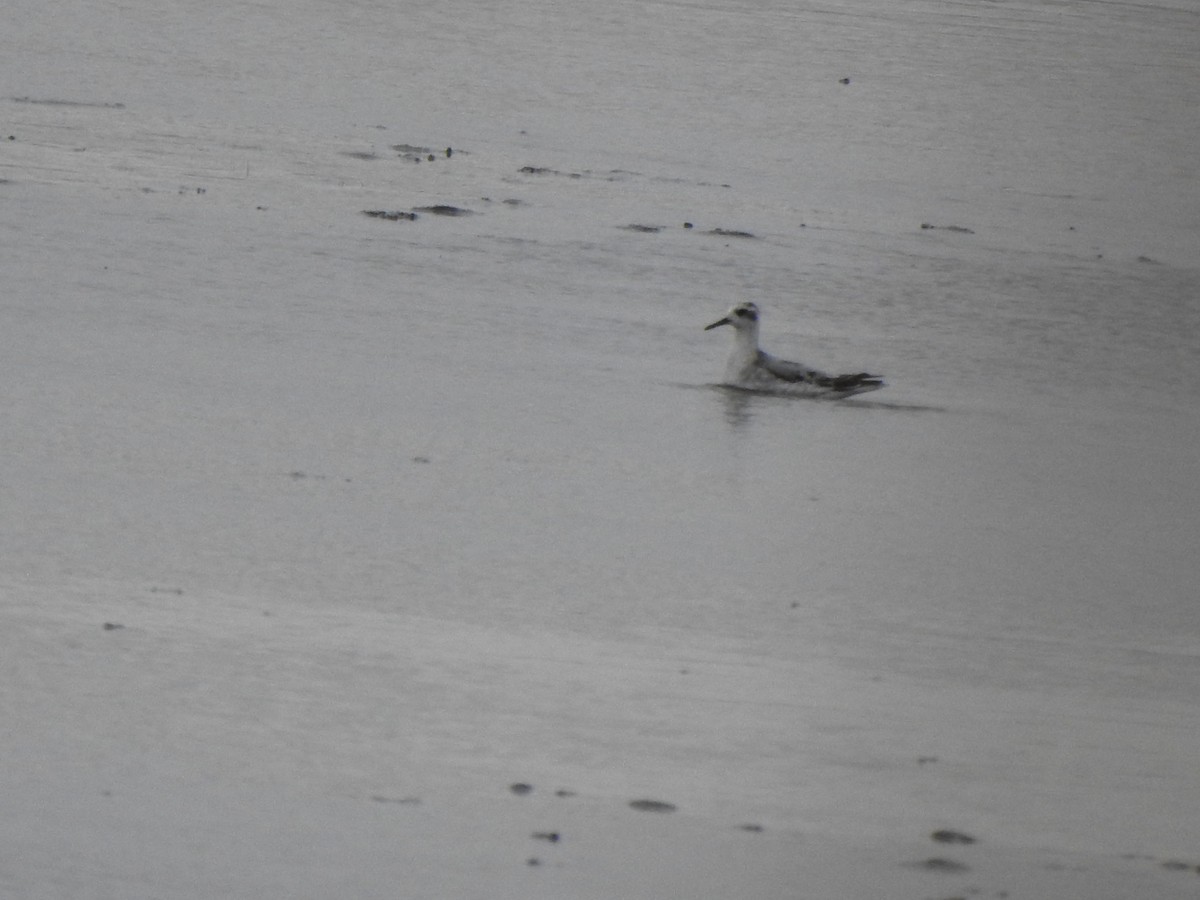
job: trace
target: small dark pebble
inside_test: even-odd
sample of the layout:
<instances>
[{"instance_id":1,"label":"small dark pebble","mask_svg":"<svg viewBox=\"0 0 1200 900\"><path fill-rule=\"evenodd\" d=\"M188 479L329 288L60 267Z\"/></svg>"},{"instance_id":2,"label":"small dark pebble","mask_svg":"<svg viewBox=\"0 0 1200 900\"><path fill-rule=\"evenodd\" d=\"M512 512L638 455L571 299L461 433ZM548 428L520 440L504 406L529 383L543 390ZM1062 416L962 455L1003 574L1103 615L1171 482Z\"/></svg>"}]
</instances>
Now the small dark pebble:
<instances>
[{"instance_id":1,"label":"small dark pebble","mask_svg":"<svg viewBox=\"0 0 1200 900\"><path fill-rule=\"evenodd\" d=\"M922 869L935 872L952 873L956 873L969 871L969 867L961 863L951 860L936 857L924 860L905 863L905 867Z\"/></svg>"},{"instance_id":2,"label":"small dark pebble","mask_svg":"<svg viewBox=\"0 0 1200 900\"><path fill-rule=\"evenodd\" d=\"M452 156L453 152L452 148L448 146L445 150L445 155L448 159Z\"/></svg>"},{"instance_id":3,"label":"small dark pebble","mask_svg":"<svg viewBox=\"0 0 1200 900\"><path fill-rule=\"evenodd\" d=\"M557 832L536 832L531 835L532 839L546 841L551 843L555 843L559 842L561 835Z\"/></svg>"},{"instance_id":4,"label":"small dark pebble","mask_svg":"<svg viewBox=\"0 0 1200 900\"><path fill-rule=\"evenodd\" d=\"M739 826L740 830L753 833L760 833L764 831L763 825L752 823L747 823Z\"/></svg>"},{"instance_id":5,"label":"small dark pebble","mask_svg":"<svg viewBox=\"0 0 1200 900\"><path fill-rule=\"evenodd\" d=\"M839 84L845 85L849 85L851 83L851 79L848 77L844 77L839 80Z\"/></svg>"},{"instance_id":6,"label":"small dark pebble","mask_svg":"<svg viewBox=\"0 0 1200 900\"><path fill-rule=\"evenodd\" d=\"M629 806L638 811L661 812L663 813L675 811L677 807L673 804L667 802L645 799L630 801Z\"/></svg>"},{"instance_id":7,"label":"small dark pebble","mask_svg":"<svg viewBox=\"0 0 1200 900\"><path fill-rule=\"evenodd\" d=\"M541 860L535 857L531 857L526 860L526 864L531 867L541 866Z\"/></svg>"},{"instance_id":8,"label":"small dark pebble","mask_svg":"<svg viewBox=\"0 0 1200 900\"><path fill-rule=\"evenodd\" d=\"M123 624L111 622L106 622L102 624L105 631L110 631L122 629L125 627Z\"/></svg>"},{"instance_id":9,"label":"small dark pebble","mask_svg":"<svg viewBox=\"0 0 1200 900\"><path fill-rule=\"evenodd\" d=\"M932 840L940 843L970 845L976 842L976 838L964 833L946 829L942 829L933 832L930 836Z\"/></svg>"},{"instance_id":10,"label":"small dark pebble","mask_svg":"<svg viewBox=\"0 0 1200 900\"><path fill-rule=\"evenodd\" d=\"M684 222L682 226L686 229L692 229L694 226L692 222Z\"/></svg>"},{"instance_id":11,"label":"small dark pebble","mask_svg":"<svg viewBox=\"0 0 1200 900\"><path fill-rule=\"evenodd\" d=\"M514 794L518 796L524 796L529 794L534 790L533 786L527 783L518 782L510 785L509 790Z\"/></svg>"}]
</instances>

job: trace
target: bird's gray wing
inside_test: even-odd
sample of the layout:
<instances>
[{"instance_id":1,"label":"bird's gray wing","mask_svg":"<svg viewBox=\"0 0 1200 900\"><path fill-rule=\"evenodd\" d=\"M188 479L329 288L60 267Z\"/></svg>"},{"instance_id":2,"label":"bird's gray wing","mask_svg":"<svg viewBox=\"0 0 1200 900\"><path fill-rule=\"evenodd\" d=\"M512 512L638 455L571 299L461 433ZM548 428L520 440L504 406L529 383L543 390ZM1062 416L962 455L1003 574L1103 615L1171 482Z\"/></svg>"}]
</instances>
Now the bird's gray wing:
<instances>
[{"instance_id":1,"label":"bird's gray wing","mask_svg":"<svg viewBox=\"0 0 1200 900\"><path fill-rule=\"evenodd\" d=\"M859 393L884 387L883 377L864 373L845 374L829 378L826 385L837 391L846 391Z\"/></svg>"},{"instance_id":2,"label":"bird's gray wing","mask_svg":"<svg viewBox=\"0 0 1200 900\"><path fill-rule=\"evenodd\" d=\"M798 363L777 358L760 350L757 361L766 370L779 379L790 382L806 382L823 385L832 381L829 375L819 370L813 369Z\"/></svg>"},{"instance_id":3,"label":"bird's gray wing","mask_svg":"<svg viewBox=\"0 0 1200 900\"><path fill-rule=\"evenodd\" d=\"M876 389L883 386L882 377L864 372L832 376L820 370L810 368L802 364L780 359L760 350L757 362L766 370L781 380L795 383L806 382L838 392L847 391L859 392Z\"/></svg>"}]
</instances>

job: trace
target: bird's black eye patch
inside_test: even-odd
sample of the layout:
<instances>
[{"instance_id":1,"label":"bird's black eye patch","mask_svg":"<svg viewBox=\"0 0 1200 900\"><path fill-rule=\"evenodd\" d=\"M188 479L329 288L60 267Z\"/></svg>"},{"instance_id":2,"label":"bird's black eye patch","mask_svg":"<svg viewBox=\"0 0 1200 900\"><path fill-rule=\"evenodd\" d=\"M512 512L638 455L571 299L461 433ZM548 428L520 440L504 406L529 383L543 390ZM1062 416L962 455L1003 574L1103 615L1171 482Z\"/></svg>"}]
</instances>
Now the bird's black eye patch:
<instances>
[{"instance_id":1,"label":"bird's black eye patch","mask_svg":"<svg viewBox=\"0 0 1200 900\"><path fill-rule=\"evenodd\" d=\"M756 319L756 313L746 308L740 308L735 311L735 315L742 318L748 318L752 320Z\"/></svg>"}]
</instances>

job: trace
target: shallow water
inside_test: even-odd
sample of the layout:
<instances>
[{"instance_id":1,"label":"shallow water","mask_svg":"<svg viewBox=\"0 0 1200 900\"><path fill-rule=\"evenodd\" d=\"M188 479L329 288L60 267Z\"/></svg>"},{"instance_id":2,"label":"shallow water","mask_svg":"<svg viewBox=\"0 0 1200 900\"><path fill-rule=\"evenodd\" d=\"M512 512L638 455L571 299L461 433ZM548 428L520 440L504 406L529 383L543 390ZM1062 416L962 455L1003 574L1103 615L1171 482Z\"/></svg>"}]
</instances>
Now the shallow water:
<instances>
[{"instance_id":1,"label":"shallow water","mask_svg":"<svg viewBox=\"0 0 1200 900\"><path fill-rule=\"evenodd\" d=\"M209 8L141 16L138 54L111 22L90 33L85 57L35 3L3 48L66 62L10 70L12 134L0 158L7 252L3 318L5 569L14 580L86 579L242 597L252 606L422 616L474 626L725 651L766 667L738 685L773 675L827 699L772 720L746 714L736 735L712 722L678 728L703 789L762 798L778 818L858 823L901 820L922 793L882 795L898 752L971 760L934 793L962 816L1083 845L1096 817L1132 809L1128 832L1105 831L1105 847L1168 843L1192 826L1199 785L1178 735L1159 728L1141 766L1138 709L1193 727L1200 658L1195 522L1200 508L1197 195L1194 100L1200 55L1196 14L1180 5L863 3L518 5L486 13L466 4L412 4L402 23L371 4L301 7L248 28L241 10ZM887 390L843 404L754 395L717 387L729 336L700 330L739 298L761 305L765 348L828 370L883 372ZM360 213L450 203L475 215L388 222ZM789 790L815 767L834 772L823 800L796 800ZM416 164L391 148L402 143L457 152ZM516 749L546 736L493 726ZM863 687L875 679L895 692L886 702ZM717 788L738 753L746 772ZM1094 768L1083 777L1064 761L1074 754ZM667 766L651 752L628 768Z\"/></svg>"}]
</instances>

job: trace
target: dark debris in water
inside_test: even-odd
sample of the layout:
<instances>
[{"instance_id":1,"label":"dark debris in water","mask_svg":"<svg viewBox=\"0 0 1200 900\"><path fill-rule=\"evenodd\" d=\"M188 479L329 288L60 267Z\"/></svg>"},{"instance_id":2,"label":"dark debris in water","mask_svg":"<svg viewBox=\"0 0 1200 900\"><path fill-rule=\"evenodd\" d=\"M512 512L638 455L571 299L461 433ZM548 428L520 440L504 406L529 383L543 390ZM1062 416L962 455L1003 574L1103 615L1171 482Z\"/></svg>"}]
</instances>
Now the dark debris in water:
<instances>
[{"instance_id":1,"label":"dark debris in water","mask_svg":"<svg viewBox=\"0 0 1200 900\"><path fill-rule=\"evenodd\" d=\"M397 153L400 158L409 160L418 163L424 161L432 162L440 156L450 159L455 153L462 153L450 147L435 151L432 147L403 143L391 145L391 149Z\"/></svg>"},{"instance_id":2,"label":"dark debris in water","mask_svg":"<svg viewBox=\"0 0 1200 900\"><path fill-rule=\"evenodd\" d=\"M656 812L663 813L674 812L677 807L669 802L647 799L638 799L630 802L629 806L634 809L640 811Z\"/></svg>"},{"instance_id":3,"label":"dark debris in water","mask_svg":"<svg viewBox=\"0 0 1200 900\"><path fill-rule=\"evenodd\" d=\"M1200 875L1200 865L1191 862L1187 862L1179 860L1166 860L1161 863L1162 868L1173 871L1185 871L1194 872Z\"/></svg>"},{"instance_id":4,"label":"dark debris in water","mask_svg":"<svg viewBox=\"0 0 1200 900\"><path fill-rule=\"evenodd\" d=\"M429 147L414 145L406 143L399 143L391 146L391 149L402 154L426 155L433 151Z\"/></svg>"},{"instance_id":5,"label":"dark debris in water","mask_svg":"<svg viewBox=\"0 0 1200 900\"><path fill-rule=\"evenodd\" d=\"M380 210L363 210L364 215L389 221L415 221L418 217L415 212Z\"/></svg>"},{"instance_id":6,"label":"dark debris in water","mask_svg":"<svg viewBox=\"0 0 1200 900\"><path fill-rule=\"evenodd\" d=\"M970 235L976 233L968 227L957 225L937 225L929 223L921 223L921 230L939 230Z\"/></svg>"},{"instance_id":7,"label":"dark debris in water","mask_svg":"<svg viewBox=\"0 0 1200 900\"><path fill-rule=\"evenodd\" d=\"M567 173L545 167L527 165L522 167L518 170L520 174L561 176L575 179L579 179L583 178L583 174L574 172Z\"/></svg>"},{"instance_id":8,"label":"dark debris in water","mask_svg":"<svg viewBox=\"0 0 1200 900\"><path fill-rule=\"evenodd\" d=\"M126 109L125 104L120 102L84 101L53 98L34 98L26 96L15 96L11 98L13 102L34 105L106 109Z\"/></svg>"},{"instance_id":9,"label":"dark debris in water","mask_svg":"<svg viewBox=\"0 0 1200 900\"><path fill-rule=\"evenodd\" d=\"M463 208L447 204L438 204L418 207L411 211L395 210L363 210L363 214L371 217L391 221L416 221L422 213L430 215L449 217L462 217L474 214L473 210Z\"/></svg>"},{"instance_id":10,"label":"dark debris in water","mask_svg":"<svg viewBox=\"0 0 1200 900\"><path fill-rule=\"evenodd\" d=\"M947 873L960 873L969 871L969 867L956 861L938 857L909 862L904 864L907 868L919 869L932 872Z\"/></svg>"},{"instance_id":11,"label":"dark debris in water","mask_svg":"<svg viewBox=\"0 0 1200 900\"><path fill-rule=\"evenodd\" d=\"M965 833L948 829L941 829L933 832L930 836L933 841L941 843L967 845L976 843L977 839Z\"/></svg>"},{"instance_id":12,"label":"dark debris in water","mask_svg":"<svg viewBox=\"0 0 1200 900\"><path fill-rule=\"evenodd\" d=\"M749 232L740 230L728 229L718 227L711 229L708 233L715 236L730 237L748 239L752 239L756 236Z\"/></svg>"},{"instance_id":13,"label":"dark debris in water","mask_svg":"<svg viewBox=\"0 0 1200 900\"><path fill-rule=\"evenodd\" d=\"M455 206L442 204L428 206L416 207L414 213L427 213L433 215L452 217L456 217L465 216L473 214L472 210L461 208Z\"/></svg>"}]
</instances>

